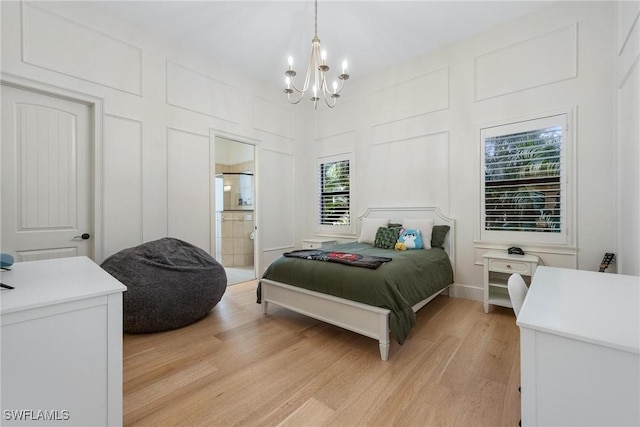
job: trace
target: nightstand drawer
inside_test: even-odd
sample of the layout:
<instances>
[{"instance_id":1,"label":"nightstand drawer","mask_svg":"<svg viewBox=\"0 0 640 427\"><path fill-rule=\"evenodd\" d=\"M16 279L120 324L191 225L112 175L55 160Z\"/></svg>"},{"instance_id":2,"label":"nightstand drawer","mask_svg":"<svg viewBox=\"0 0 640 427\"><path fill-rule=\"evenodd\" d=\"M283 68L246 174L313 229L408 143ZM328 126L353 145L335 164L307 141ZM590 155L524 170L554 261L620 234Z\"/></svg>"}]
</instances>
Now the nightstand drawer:
<instances>
[{"instance_id":1,"label":"nightstand drawer","mask_svg":"<svg viewBox=\"0 0 640 427\"><path fill-rule=\"evenodd\" d=\"M336 240L324 239L306 239L302 241L302 249L310 250L313 249L320 249L324 247L334 245L337 243Z\"/></svg>"},{"instance_id":2,"label":"nightstand drawer","mask_svg":"<svg viewBox=\"0 0 640 427\"><path fill-rule=\"evenodd\" d=\"M303 249L318 249L322 248L323 244L318 242L303 242L303 246L302 244Z\"/></svg>"},{"instance_id":3,"label":"nightstand drawer","mask_svg":"<svg viewBox=\"0 0 640 427\"><path fill-rule=\"evenodd\" d=\"M490 271L502 272L507 273L517 273L525 275L531 275L531 263L517 261L507 260L493 259L489 259L489 265L488 267Z\"/></svg>"}]
</instances>

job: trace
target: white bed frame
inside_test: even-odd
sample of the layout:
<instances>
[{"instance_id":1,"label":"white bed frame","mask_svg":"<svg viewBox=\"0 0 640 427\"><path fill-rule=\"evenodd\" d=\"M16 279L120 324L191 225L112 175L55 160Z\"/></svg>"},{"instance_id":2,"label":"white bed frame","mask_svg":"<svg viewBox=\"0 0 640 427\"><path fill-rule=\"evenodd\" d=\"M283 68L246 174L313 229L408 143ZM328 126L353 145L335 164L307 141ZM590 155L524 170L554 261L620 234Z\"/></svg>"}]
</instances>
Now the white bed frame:
<instances>
[{"instance_id":1,"label":"white bed frame","mask_svg":"<svg viewBox=\"0 0 640 427\"><path fill-rule=\"evenodd\" d=\"M389 317L390 310L369 305L293 286L267 279L261 279L261 292L263 313L267 314L268 304L272 303L299 313L378 340L382 361L388 360L390 342ZM446 239L444 247L450 258L455 272L455 233L454 220L445 216L435 207L424 207L422 208L372 208L367 210L364 215L359 218L358 226L361 218L389 218L391 223L402 223L404 218L434 218L434 225L449 225L450 229ZM412 307L415 313L438 295L448 290L447 287Z\"/></svg>"}]
</instances>

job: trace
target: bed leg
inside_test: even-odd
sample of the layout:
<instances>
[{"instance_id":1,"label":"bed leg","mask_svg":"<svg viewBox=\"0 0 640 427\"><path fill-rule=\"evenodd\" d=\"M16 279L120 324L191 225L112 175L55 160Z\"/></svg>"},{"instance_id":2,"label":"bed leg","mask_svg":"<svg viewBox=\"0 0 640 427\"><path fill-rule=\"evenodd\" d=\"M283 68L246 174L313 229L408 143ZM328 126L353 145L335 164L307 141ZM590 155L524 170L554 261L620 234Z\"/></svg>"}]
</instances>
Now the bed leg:
<instances>
[{"instance_id":1,"label":"bed leg","mask_svg":"<svg viewBox=\"0 0 640 427\"><path fill-rule=\"evenodd\" d=\"M378 337L380 337L379 344L380 354L382 361L387 361L388 359L390 343L389 318L388 320L389 314L378 316L378 323L379 333Z\"/></svg>"},{"instance_id":2,"label":"bed leg","mask_svg":"<svg viewBox=\"0 0 640 427\"><path fill-rule=\"evenodd\" d=\"M389 350L390 344L389 346L389 341L385 342L384 343L381 339L379 342L380 353L381 359L382 361L386 361L388 360Z\"/></svg>"},{"instance_id":3,"label":"bed leg","mask_svg":"<svg viewBox=\"0 0 640 427\"><path fill-rule=\"evenodd\" d=\"M263 299L262 304L262 308L263 314L267 314L268 304L268 302L267 301Z\"/></svg>"}]
</instances>

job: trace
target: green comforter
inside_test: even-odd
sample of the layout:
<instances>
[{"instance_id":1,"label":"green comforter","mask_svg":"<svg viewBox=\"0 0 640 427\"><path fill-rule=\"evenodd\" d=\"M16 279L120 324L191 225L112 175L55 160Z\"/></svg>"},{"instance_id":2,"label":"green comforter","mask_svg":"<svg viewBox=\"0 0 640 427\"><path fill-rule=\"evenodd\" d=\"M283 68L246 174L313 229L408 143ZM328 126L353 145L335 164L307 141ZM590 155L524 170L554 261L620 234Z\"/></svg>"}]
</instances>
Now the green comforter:
<instances>
[{"instance_id":1,"label":"green comforter","mask_svg":"<svg viewBox=\"0 0 640 427\"><path fill-rule=\"evenodd\" d=\"M411 306L427 298L453 282L453 270L448 256L444 250L436 248L419 250L398 251L375 248L369 244L349 243L322 249L393 258L377 269L368 269L320 261L281 257L274 261L264 273L263 278L379 307L390 309L389 326L393 335L398 342L402 345L417 320ZM258 284L258 303L261 303L260 284Z\"/></svg>"}]
</instances>

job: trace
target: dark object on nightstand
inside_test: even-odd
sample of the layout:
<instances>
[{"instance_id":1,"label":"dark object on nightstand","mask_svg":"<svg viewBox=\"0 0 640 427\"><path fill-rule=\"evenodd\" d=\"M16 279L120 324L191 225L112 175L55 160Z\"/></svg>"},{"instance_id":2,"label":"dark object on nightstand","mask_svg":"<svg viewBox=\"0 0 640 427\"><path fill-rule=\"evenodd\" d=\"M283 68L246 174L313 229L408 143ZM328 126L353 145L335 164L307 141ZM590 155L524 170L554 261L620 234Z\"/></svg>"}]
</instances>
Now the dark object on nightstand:
<instances>
[{"instance_id":1,"label":"dark object on nightstand","mask_svg":"<svg viewBox=\"0 0 640 427\"><path fill-rule=\"evenodd\" d=\"M515 246L513 247L508 248L508 254L517 255L523 255L525 254L523 250L520 248Z\"/></svg>"}]
</instances>

